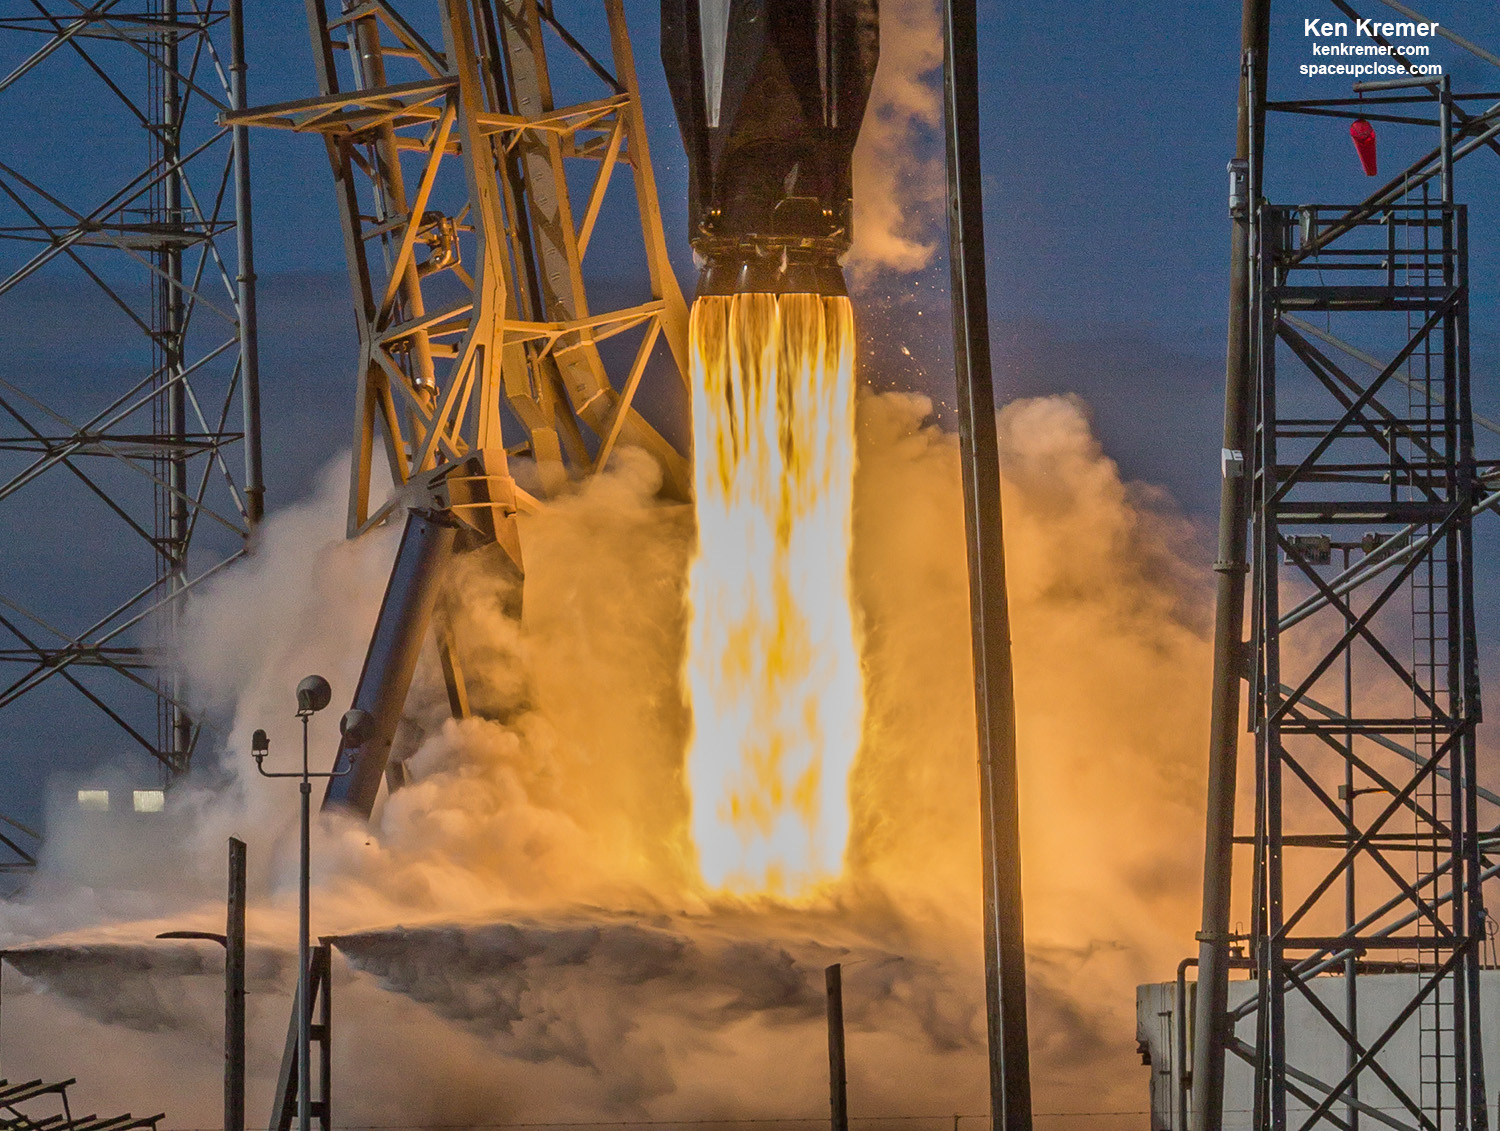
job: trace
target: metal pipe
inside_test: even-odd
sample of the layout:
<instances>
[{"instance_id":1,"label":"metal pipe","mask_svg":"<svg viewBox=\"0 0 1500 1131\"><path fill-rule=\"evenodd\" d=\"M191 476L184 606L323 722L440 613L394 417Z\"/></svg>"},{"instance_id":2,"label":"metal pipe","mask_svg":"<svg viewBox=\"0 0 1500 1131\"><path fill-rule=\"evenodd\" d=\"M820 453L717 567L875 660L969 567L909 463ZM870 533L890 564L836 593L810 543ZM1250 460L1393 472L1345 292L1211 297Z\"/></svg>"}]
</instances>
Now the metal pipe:
<instances>
[{"instance_id":1,"label":"metal pipe","mask_svg":"<svg viewBox=\"0 0 1500 1131\"><path fill-rule=\"evenodd\" d=\"M1345 1073L1354 1073L1357 1066L1358 1003L1357 956L1351 951L1344 964L1344 1023L1346 1030L1356 1038L1346 1043ZM1345 734L1344 753L1344 816L1349 830L1354 829L1356 799L1354 750L1355 736L1352 729ZM1357 898L1356 869L1351 862L1344 875L1345 917L1345 933L1352 936L1357 915ZM1343 716L1347 719L1353 718L1353 648L1345 648L1344 653L1343 676ZM1359 1083L1357 1073L1349 1086L1345 1108L1345 1122L1349 1131L1359 1131ZM1350 631L1356 620L1351 601L1345 610L1344 623L1346 633ZM1350 548L1346 546L1342 548L1342 567L1347 570L1350 564ZM1352 842L1353 831L1348 834Z\"/></svg>"},{"instance_id":2,"label":"metal pipe","mask_svg":"<svg viewBox=\"0 0 1500 1131\"><path fill-rule=\"evenodd\" d=\"M1429 77L1419 76L1385 80L1358 81L1352 84L1353 92L1360 93L1412 88L1430 88L1434 86L1434 81ZM1421 100L1405 99L1396 101L1423 101Z\"/></svg>"},{"instance_id":3,"label":"metal pipe","mask_svg":"<svg viewBox=\"0 0 1500 1131\"><path fill-rule=\"evenodd\" d=\"M262 461L256 284L253 253L252 200L250 186L249 128L238 124L231 129L235 199L240 369L247 521L253 530L264 514L264 487ZM247 110L246 68L242 0L230 0L231 58L231 102L235 111Z\"/></svg>"},{"instance_id":4,"label":"metal pipe","mask_svg":"<svg viewBox=\"0 0 1500 1131\"><path fill-rule=\"evenodd\" d=\"M845 1051L845 1034L842 996L841 965L836 963L824 968L827 998L828 1051L829 1052L831 1131L848 1131L847 1082Z\"/></svg>"},{"instance_id":5,"label":"metal pipe","mask_svg":"<svg viewBox=\"0 0 1500 1131\"><path fill-rule=\"evenodd\" d=\"M311 1052L310 945L310 794L308 736L310 712L300 712L302 721L303 739L302 774L299 782L300 804L300 865L298 939L299 969L297 1006L298 1028L298 1089L297 1114L299 1131L310 1131Z\"/></svg>"},{"instance_id":6,"label":"metal pipe","mask_svg":"<svg viewBox=\"0 0 1500 1131\"><path fill-rule=\"evenodd\" d=\"M1235 210L1231 243L1230 296L1227 341L1223 450L1240 455L1238 463L1226 457L1221 485L1220 519L1216 573L1216 611L1205 840L1205 856L1194 1045L1193 1131L1220 1131L1222 1113L1230 910L1243 644L1246 537L1250 478L1245 459L1250 443L1250 411L1253 392L1250 339L1251 303L1251 223L1260 192L1259 141L1264 125L1263 92L1268 34L1268 0L1242 0L1242 63L1238 98L1236 160L1246 162L1247 182L1242 206Z\"/></svg>"},{"instance_id":7,"label":"metal pipe","mask_svg":"<svg viewBox=\"0 0 1500 1131\"><path fill-rule=\"evenodd\" d=\"M1451 77L1445 73L1441 78L1439 96L1440 150L1441 184L1442 201L1446 206L1454 203L1452 124L1452 108Z\"/></svg>"},{"instance_id":8,"label":"metal pipe","mask_svg":"<svg viewBox=\"0 0 1500 1131\"><path fill-rule=\"evenodd\" d=\"M245 843L230 837L227 912L226 921L224 1131L245 1131L245 1019L247 860Z\"/></svg>"},{"instance_id":9,"label":"metal pipe","mask_svg":"<svg viewBox=\"0 0 1500 1131\"><path fill-rule=\"evenodd\" d=\"M322 803L324 810L341 806L369 818L386 770L393 740L436 600L443 566L452 553L457 527L445 512L413 509L408 517L352 705L372 716L370 728L358 743L341 742L339 754Z\"/></svg>"},{"instance_id":10,"label":"metal pipe","mask_svg":"<svg viewBox=\"0 0 1500 1131\"><path fill-rule=\"evenodd\" d=\"M1013 673L1005 570L998 440L989 341L979 128L977 15L975 0L944 0L944 96L951 294L970 599L980 786L987 1025L992 1125L997 1131L1030 1131L1032 1123L1029 1065Z\"/></svg>"},{"instance_id":11,"label":"metal pipe","mask_svg":"<svg viewBox=\"0 0 1500 1131\"><path fill-rule=\"evenodd\" d=\"M1459 702L1471 722L1460 741L1461 761L1458 767L1464 776L1464 815L1469 834L1463 850L1469 935L1477 944L1464 961L1469 1000L1475 1004L1468 1020L1470 1126L1478 1131L1486 1131L1489 1125L1484 1066L1483 1021L1480 1012L1480 972L1487 914L1484 905L1481 866L1486 862L1479 845L1476 727L1482 720L1481 687L1477 654L1472 644L1477 638L1474 592L1474 559L1472 521L1460 525L1456 549L1460 572L1455 577L1455 564L1450 564L1450 584L1457 581L1462 640L1469 643L1463 652L1451 651L1452 680L1460 689ZM1455 308L1444 330L1444 349L1452 352L1449 393L1456 396L1458 410L1459 475L1465 497L1472 499L1481 492L1474 452L1469 310L1467 301ZM1468 288L1467 207L1454 208L1450 198L1444 223L1452 225L1455 255L1444 264L1445 284ZM1451 106L1451 90L1444 76L1445 102Z\"/></svg>"},{"instance_id":12,"label":"metal pipe","mask_svg":"<svg viewBox=\"0 0 1500 1131\"><path fill-rule=\"evenodd\" d=\"M1189 1115L1189 1100L1192 1076L1188 1066L1188 1016L1186 978L1186 969L1198 966L1198 959L1189 957L1179 963L1176 974L1175 1015L1174 1019L1175 1067L1177 1094L1177 1107L1174 1131L1186 1131Z\"/></svg>"}]
</instances>

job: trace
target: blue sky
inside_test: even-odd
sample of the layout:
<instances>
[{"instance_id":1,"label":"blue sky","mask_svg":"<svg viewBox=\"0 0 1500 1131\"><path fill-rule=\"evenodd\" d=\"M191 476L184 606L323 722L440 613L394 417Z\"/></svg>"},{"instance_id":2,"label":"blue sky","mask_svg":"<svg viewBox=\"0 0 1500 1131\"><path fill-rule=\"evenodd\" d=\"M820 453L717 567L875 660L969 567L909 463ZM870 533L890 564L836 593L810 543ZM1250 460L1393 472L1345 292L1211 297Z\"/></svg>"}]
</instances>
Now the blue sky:
<instances>
[{"instance_id":1,"label":"blue sky","mask_svg":"<svg viewBox=\"0 0 1500 1131\"><path fill-rule=\"evenodd\" d=\"M1088 400L1100 438L1128 476L1165 486L1190 516L1212 524L1216 504L1228 237L1225 164L1232 153L1240 4L1159 5L1137 0L1034 0L1026 5L981 3L982 101L990 293L998 384L1002 398L1075 391ZM269 501L272 508L303 496L317 467L344 445L354 372L353 324L325 156L317 139L267 132L253 137L258 267L261 275ZM0 161L22 167L82 203L105 195L118 178L118 152L141 146L133 127L99 121L89 110L98 89L72 82L22 85L0 94L0 115L7 124ZM925 273L877 278L859 298L870 349L866 374L875 385L918 388L941 403L951 399L945 265L940 256ZM1268 195L1284 202L1355 200L1369 190L1341 121L1273 121ZM628 0L670 247L686 287L692 287L686 238L686 169L658 63L655 3ZM118 756L101 746L57 743L45 712L0 726L0 811L37 821L42 780L53 769L76 771ZM1459 168L1459 193L1474 209L1474 350L1477 406L1494 414L1494 310L1499 243L1487 237L1497 206L1495 154L1478 154ZM301 2L248 0L252 104L307 96L315 88ZM16 346L0 366L30 374L48 363L52 332L77 335L65 312L77 281L23 296L0 296L0 328ZM1270 88L1273 97L1342 95L1348 80L1298 77L1295 64L1310 59L1302 17L1338 15L1325 0L1278 6ZM1500 48L1500 9L1452 0L1419 0L1426 12L1492 48ZM1500 89L1500 71L1440 43L1432 56L1450 67L1456 89ZM1382 126L1382 171L1393 171L1432 140ZM16 528L0 531L0 568L14 568L28 550ZM101 331L83 353L96 365L108 357L109 335ZM107 542L90 551L125 563L136 548ZM77 548L59 538L49 560L64 564ZM1364 15L1388 14L1376 0L1363 0ZM153 773L137 759L124 762L148 781ZM19 49L0 39L7 65Z\"/></svg>"}]
</instances>

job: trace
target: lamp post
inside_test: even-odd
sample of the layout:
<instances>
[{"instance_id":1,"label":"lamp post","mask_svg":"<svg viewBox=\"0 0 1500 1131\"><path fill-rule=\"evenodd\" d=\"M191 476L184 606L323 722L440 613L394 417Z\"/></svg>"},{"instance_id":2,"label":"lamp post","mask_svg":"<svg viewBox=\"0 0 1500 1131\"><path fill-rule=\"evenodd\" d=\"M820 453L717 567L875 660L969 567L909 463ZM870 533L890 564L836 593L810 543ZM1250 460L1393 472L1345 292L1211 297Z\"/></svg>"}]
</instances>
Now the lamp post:
<instances>
[{"instance_id":1,"label":"lamp post","mask_svg":"<svg viewBox=\"0 0 1500 1131\"><path fill-rule=\"evenodd\" d=\"M340 771L317 773L309 771L309 720L313 714L325 708L331 700L331 687L324 677L312 675L303 679L296 688L297 707L296 716L302 723L302 765L299 772L267 772L262 764L269 752L269 740L265 730L256 730L252 737L252 753L261 775L270 778L300 778L300 865L297 1010L298 1016L298 1131L310 1131L310 1043L311 1037L309 991L310 933L310 805L311 779L342 777L353 769L352 765ZM342 742L356 749L371 719L365 711L350 710L340 719Z\"/></svg>"}]
</instances>

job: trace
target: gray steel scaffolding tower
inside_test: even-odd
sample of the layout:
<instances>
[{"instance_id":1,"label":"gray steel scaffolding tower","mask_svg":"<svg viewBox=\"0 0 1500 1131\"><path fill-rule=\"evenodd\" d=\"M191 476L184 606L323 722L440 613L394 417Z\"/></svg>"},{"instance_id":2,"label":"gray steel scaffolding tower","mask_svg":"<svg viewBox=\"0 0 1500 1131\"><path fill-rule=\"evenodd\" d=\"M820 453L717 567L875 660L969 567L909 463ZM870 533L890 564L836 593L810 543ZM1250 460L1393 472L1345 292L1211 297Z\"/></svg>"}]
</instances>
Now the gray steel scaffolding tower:
<instances>
[{"instance_id":1,"label":"gray steel scaffolding tower","mask_svg":"<svg viewBox=\"0 0 1500 1131\"><path fill-rule=\"evenodd\" d=\"M176 679L157 664L170 650L185 599L197 584L243 552L262 507L247 135L218 125L216 115L243 103L245 70L240 0L34 0L0 14L0 116L8 142L0 160L0 314L8 342L0 367L0 523L7 531L7 566L0 577L0 659L9 670L0 686L5 733L40 761L65 744L84 744L92 755L114 757L122 747L145 751L167 780L189 768L198 731Z\"/></svg>"},{"instance_id":2,"label":"gray steel scaffolding tower","mask_svg":"<svg viewBox=\"0 0 1500 1131\"><path fill-rule=\"evenodd\" d=\"M1214 1131L1223 1125L1226 1052L1250 1065L1255 1128L1380 1126L1445 1131L1487 1127L1478 979L1486 923L1481 884L1500 869L1494 830L1500 799L1476 781L1476 729L1481 719L1473 586L1472 520L1500 501L1496 462L1476 459L1470 391L1467 212L1453 201L1454 162L1500 137L1500 103L1470 113L1444 76L1359 84L1356 97L1274 102L1266 97L1269 0L1245 0L1238 153L1230 171L1233 242L1207 842L1191 1084L1193 1128ZM1266 111L1366 120L1431 131L1432 150L1358 205L1273 205L1262 199ZM1254 737L1254 802L1249 827L1235 833L1241 682L1248 686L1248 726ZM1361 1010L1361 975L1408 972L1399 1003ZM1249 848L1247 933L1230 934L1234 847ZM1229 966L1247 968L1254 988L1229 1007ZM1444 29L1454 44L1500 66L1500 59ZM1344 0L1333 0L1329 20L1360 17ZM1246 575L1251 599L1248 642L1243 640Z\"/></svg>"}]
</instances>

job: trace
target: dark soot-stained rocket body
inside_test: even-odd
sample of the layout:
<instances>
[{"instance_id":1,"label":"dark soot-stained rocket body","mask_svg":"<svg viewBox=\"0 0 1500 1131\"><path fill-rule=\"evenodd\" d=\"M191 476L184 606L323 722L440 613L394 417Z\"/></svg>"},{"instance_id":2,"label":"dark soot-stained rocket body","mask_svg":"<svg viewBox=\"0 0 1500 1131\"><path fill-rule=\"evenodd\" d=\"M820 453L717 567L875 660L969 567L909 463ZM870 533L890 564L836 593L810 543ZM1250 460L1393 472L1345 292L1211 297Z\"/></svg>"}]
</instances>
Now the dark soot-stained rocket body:
<instances>
[{"instance_id":1,"label":"dark soot-stained rocket body","mask_svg":"<svg viewBox=\"0 0 1500 1131\"><path fill-rule=\"evenodd\" d=\"M692 243L704 263L698 294L773 293L846 293L839 259L850 247L852 202L852 158L878 59L878 0L662 0L662 58L689 160Z\"/></svg>"}]
</instances>

